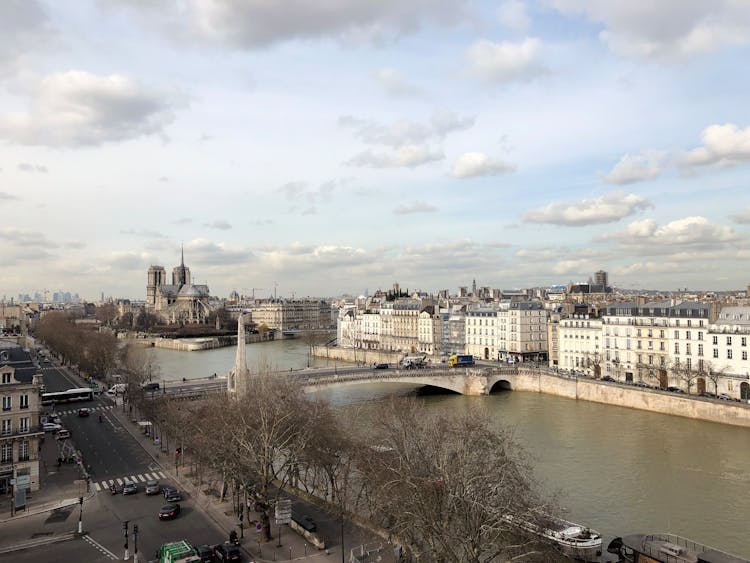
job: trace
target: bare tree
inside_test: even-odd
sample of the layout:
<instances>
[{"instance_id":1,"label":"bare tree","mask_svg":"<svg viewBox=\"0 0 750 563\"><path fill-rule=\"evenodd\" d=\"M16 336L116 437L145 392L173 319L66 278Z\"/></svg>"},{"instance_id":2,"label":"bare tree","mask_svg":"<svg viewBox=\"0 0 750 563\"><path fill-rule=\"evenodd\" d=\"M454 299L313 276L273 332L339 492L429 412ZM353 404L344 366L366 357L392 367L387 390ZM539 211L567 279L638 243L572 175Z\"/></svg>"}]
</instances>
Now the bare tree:
<instances>
[{"instance_id":1,"label":"bare tree","mask_svg":"<svg viewBox=\"0 0 750 563\"><path fill-rule=\"evenodd\" d=\"M429 413L420 403L393 400L377 415L373 423L370 450L358 460L370 493L375 521L405 546L410 556L416 561L485 562L535 554L537 560L542 560L540 540L519 528L518 523L539 523L550 509L544 503L520 448L509 433L490 428L486 415L475 412L459 417L450 417Z\"/></svg>"},{"instance_id":2,"label":"bare tree","mask_svg":"<svg viewBox=\"0 0 750 563\"><path fill-rule=\"evenodd\" d=\"M685 384L687 394L692 394L692 388L699 378L706 377L705 373L694 368L686 362L680 362L678 359L673 362L671 372L681 382Z\"/></svg>"},{"instance_id":3,"label":"bare tree","mask_svg":"<svg viewBox=\"0 0 750 563\"><path fill-rule=\"evenodd\" d=\"M714 389L714 396L718 397L718 383L725 375L727 370L726 366L722 368L717 368L711 361L704 361L700 374L708 378L713 383Z\"/></svg>"}]
</instances>

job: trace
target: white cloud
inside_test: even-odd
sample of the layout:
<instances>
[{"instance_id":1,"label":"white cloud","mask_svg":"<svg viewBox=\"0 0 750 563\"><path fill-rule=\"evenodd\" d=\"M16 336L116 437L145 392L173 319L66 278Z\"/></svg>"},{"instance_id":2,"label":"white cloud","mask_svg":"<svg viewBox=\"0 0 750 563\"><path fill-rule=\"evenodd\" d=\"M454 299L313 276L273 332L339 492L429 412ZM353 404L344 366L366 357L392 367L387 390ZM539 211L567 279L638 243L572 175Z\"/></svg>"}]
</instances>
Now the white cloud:
<instances>
[{"instance_id":1,"label":"white cloud","mask_svg":"<svg viewBox=\"0 0 750 563\"><path fill-rule=\"evenodd\" d=\"M437 211L436 207L428 203L419 201L415 201L413 202L399 205L394 211L395 214L404 214L427 213L431 213Z\"/></svg>"},{"instance_id":2,"label":"white cloud","mask_svg":"<svg viewBox=\"0 0 750 563\"><path fill-rule=\"evenodd\" d=\"M15 195L7 192L1 191L0 192L0 202L9 201L16 201L20 199Z\"/></svg>"},{"instance_id":3,"label":"white cloud","mask_svg":"<svg viewBox=\"0 0 750 563\"><path fill-rule=\"evenodd\" d=\"M657 178L663 170L667 160L666 153L662 151L647 151L642 153L633 155L625 154L604 178L605 182L616 184L623 185Z\"/></svg>"},{"instance_id":4,"label":"white cloud","mask_svg":"<svg viewBox=\"0 0 750 563\"><path fill-rule=\"evenodd\" d=\"M679 162L684 167L715 166L728 166L750 162L750 127L740 129L736 124L726 124L722 125L710 125L703 130L701 136L704 145L687 152Z\"/></svg>"},{"instance_id":5,"label":"white cloud","mask_svg":"<svg viewBox=\"0 0 750 563\"><path fill-rule=\"evenodd\" d=\"M0 64L0 76L6 72L15 69L16 63L30 52L38 48L46 42L51 34L48 24L48 18L41 4L36 0L3 0L0 4Z\"/></svg>"},{"instance_id":6,"label":"white cloud","mask_svg":"<svg viewBox=\"0 0 750 563\"><path fill-rule=\"evenodd\" d=\"M552 203L542 208L526 212L523 216L524 221L534 223L542 223L569 226L581 226L614 222L644 210L651 206L650 202L644 198L635 194L620 192L613 192L594 199L585 199L578 202L560 203Z\"/></svg>"},{"instance_id":7,"label":"white cloud","mask_svg":"<svg viewBox=\"0 0 750 563\"><path fill-rule=\"evenodd\" d=\"M22 162L17 165L18 169L23 172L40 173L48 173L47 167L42 165Z\"/></svg>"},{"instance_id":8,"label":"white cloud","mask_svg":"<svg viewBox=\"0 0 750 563\"><path fill-rule=\"evenodd\" d=\"M232 229L232 225L225 220L214 220L216 221L203 223L203 226L211 229L222 230L228 230Z\"/></svg>"},{"instance_id":9,"label":"white cloud","mask_svg":"<svg viewBox=\"0 0 750 563\"><path fill-rule=\"evenodd\" d=\"M465 0L350 0L295 0L291 2L260 0L188 0L172 6L138 0L119 0L120 4L140 8L147 19L159 19L165 27L185 40L196 39L243 48L257 48L288 40L335 37L352 40L379 41L415 32L428 22L451 26L466 19L469 3Z\"/></svg>"},{"instance_id":10,"label":"white cloud","mask_svg":"<svg viewBox=\"0 0 750 563\"><path fill-rule=\"evenodd\" d=\"M504 27L517 31L525 31L531 26L531 20L526 11L526 4L520 0L508 0L501 5L497 11L498 20Z\"/></svg>"},{"instance_id":11,"label":"white cloud","mask_svg":"<svg viewBox=\"0 0 750 563\"><path fill-rule=\"evenodd\" d=\"M392 68L382 68L376 72L375 77L387 95L394 97L408 97L421 94L422 92L418 87L408 82L399 72Z\"/></svg>"},{"instance_id":12,"label":"white cloud","mask_svg":"<svg viewBox=\"0 0 750 563\"><path fill-rule=\"evenodd\" d=\"M538 60L541 52L542 42L537 38L527 38L518 43L504 41L497 43L487 40L480 40L474 43L467 51L468 62L473 71L480 76L490 81L503 83L519 80L528 80L542 73L543 69Z\"/></svg>"},{"instance_id":13,"label":"white cloud","mask_svg":"<svg viewBox=\"0 0 750 563\"><path fill-rule=\"evenodd\" d=\"M748 208L742 211L735 214L730 215L730 219L737 223L742 224L750 224L750 206Z\"/></svg>"},{"instance_id":14,"label":"white cloud","mask_svg":"<svg viewBox=\"0 0 750 563\"><path fill-rule=\"evenodd\" d=\"M411 168L443 159L444 155L442 151L434 150L424 143L417 145L403 145L388 152L378 151L368 149L352 157L347 163L353 166L379 168L385 168L406 167Z\"/></svg>"},{"instance_id":15,"label":"white cloud","mask_svg":"<svg viewBox=\"0 0 750 563\"><path fill-rule=\"evenodd\" d=\"M483 153L477 152L469 152L460 155L454 164L451 175L458 178L466 178L471 177L496 175L515 171L515 166L511 164L498 159L494 159Z\"/></svg>"},{"instance_id":16,"label":"white cloud","mask_svg":"<svg viewBox=\"0 0 750 563\"><path fill-rule=\"evenodd\" d=\"M724 45L741 44L747 43L750 38L750 4L741 0L627 0L546 0L563 14L581 14L591 21L602 24L604 28L599 36L613 52L627 56L642 58L683 57L715 50Z\"/></svg>"},{"instance_id":17,"label":"white cloud","mask_svg":"<svg viewBox=\"0 0 750 563\"><path fill-rule=\"evenodd\" d=\"M128 140L142 136L162 133L164 127L174 120L173 112L178 104L174 96L142 86L127 76L117 75L101 76L75 70L49 75L36 81L30 93L31 97L29 110L24 113L8 113L0 116L0 137L19 144L56 146L74 146L97 145L107 142Z\"/></svg>"},{"instance_id":18,"label":"white cloud","mask_svg":"<svg viewBox=\"0 0 750 563\"><path fill-rule=\"evenodd\" d=\"M53 248L58 246L48 239L45 234L37 231L29 231L23 230L13 227L2 227L0 230L0 239L12 245L23 247L44 247Z\"/></svg>"},{"instance_id":19,"label":"white cloud","mask_svg":"<svg viewBox=\"0 0 750 563\"><path fill-rule=\"evenodd\" d=\"M186 253L190 255L190 260L199 265L213 266L220 265L234 265L247 263L254 260L254 255L250 250L242 248L236 248L222 242L218 243L204 239L195 239L185 245Z\"/></svg>"},{"instance_id":20,"label":"white cloud","mask_svg":"<svg viewBox=\"0 0 750 563\"><path fill-rule=\"evenodd\" d=\"M703 217L699 216L691 216L660 226L652 219L645 219L631 223L625 230L599 237L599 241L615 240L624 245L636 245L641 246L652 252L657 252L663 251L676 252L677 247L696 247L717 245L738 240L737 236L731 227L713 224Z\"/></svg>"}]
</instances>

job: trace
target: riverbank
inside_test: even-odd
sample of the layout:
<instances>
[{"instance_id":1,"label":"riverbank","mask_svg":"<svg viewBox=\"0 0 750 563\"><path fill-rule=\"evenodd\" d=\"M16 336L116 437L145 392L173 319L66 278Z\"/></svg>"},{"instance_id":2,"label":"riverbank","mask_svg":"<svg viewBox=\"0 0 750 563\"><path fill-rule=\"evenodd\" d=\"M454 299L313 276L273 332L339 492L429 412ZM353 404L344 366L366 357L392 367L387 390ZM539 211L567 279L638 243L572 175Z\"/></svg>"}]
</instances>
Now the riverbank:
<instances>
[{"instance_id":1,"label":"riverbank","mask_svg":"<svg viewBox=\"0 0 750 563\"><path fill-rule=\"evenodd\" d=\"M400 362L406 354L399 352L391 352L387 351L323 346L314 346L312 349L312 356L320 358L349 362L355 364L391 363L396 364Z\"/></svg>"},{"instance_id":2,"label":"riverbank","mask_svg":"<svg viewBox=\"0 0 750 563\"><path fill-rule=\"evenodd\" d=\"M224 336L202 337L176 339L156 337L136 338L127 340L139 346L167 349L181 351L197 351L208 350L233 346L237 345L237 335L228 335ZM245 340L248 344L253 343L268 342L276 339L273 330L268 332L253 334L246 334Z\"/></svg>"}]
</instances>

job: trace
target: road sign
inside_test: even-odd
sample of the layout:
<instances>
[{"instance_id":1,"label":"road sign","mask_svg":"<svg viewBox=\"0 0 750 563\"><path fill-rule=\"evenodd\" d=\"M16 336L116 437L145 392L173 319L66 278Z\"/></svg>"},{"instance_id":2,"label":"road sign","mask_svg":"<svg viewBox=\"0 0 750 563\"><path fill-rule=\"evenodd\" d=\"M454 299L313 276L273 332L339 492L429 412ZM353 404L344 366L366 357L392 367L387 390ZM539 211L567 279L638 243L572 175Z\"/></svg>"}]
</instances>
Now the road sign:
<instances>
[{"instance_id":1,"label":"road sign","mask_svg":"<svg viewBox=\"0 0 750 563\"><path fill-rule=\"evenodd\" d=\"M17 475L15 479L15 484L18 485L26 485L30 484L31 480L30 476L28 475Z\"/></svg>"},{"instance_id":2,"label":"road sign","mask_svg":"<svg viewBox=\"0 0 750 563\"><path fill-rule=\"evenodd\" d=\"M262 531L262 525L259 521L256 525L256 532L259 533Z\"/></svg>"},{"instance_id":3,"label":"road sign","mask_svg":"<svg viewBox=\"0 0 750 563\"><path fill-rule=\"evenodd\" d=\"M281 499L277 501L275 509L275 516L276 524L287 524L291 522L292 516L292 503L290 499Z\"/></svg>"}]
</instances>

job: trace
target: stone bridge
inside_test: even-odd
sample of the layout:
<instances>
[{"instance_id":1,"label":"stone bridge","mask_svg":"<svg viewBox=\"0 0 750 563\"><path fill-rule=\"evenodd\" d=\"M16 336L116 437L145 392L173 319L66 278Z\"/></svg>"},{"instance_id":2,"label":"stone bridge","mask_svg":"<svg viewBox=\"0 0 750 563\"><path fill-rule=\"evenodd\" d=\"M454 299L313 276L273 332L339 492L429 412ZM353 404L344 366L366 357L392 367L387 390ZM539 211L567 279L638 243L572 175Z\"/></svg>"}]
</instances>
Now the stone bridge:
<instances>
[{"instance_id":1,"label":"stone bridge","mask_svg":"<svg viewBox=\"0 0 750 563\"><path fill-rule=\"evenodd\" d=\"M313 391L318 389L346 384L401 383L417 386L430 386L465 395L486 395L494 390L501 389L509 390L516 388L520 370L514 367L496 367L446 368L447 367L408 370L404 369L374 370L346 372L336 374L304 375L297 376L306 391Z\"/></svg>"}]
</instances>

